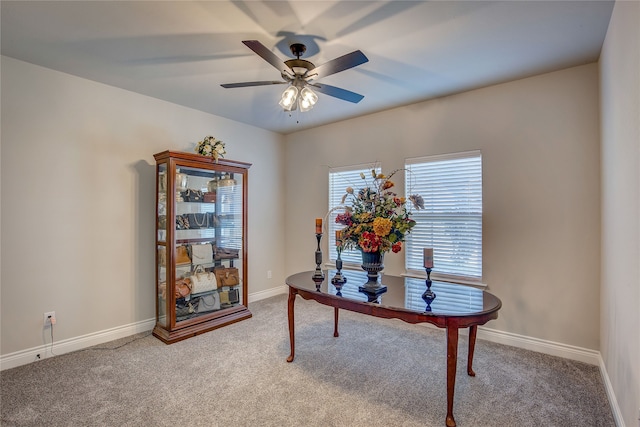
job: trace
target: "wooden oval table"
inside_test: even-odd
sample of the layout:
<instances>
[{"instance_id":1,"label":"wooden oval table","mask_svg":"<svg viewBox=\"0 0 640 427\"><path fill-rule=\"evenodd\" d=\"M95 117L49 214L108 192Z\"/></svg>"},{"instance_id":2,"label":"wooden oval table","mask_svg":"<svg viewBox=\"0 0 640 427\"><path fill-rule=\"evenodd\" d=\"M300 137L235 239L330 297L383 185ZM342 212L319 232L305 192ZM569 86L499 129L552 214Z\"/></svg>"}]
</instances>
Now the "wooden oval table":
<instances>
[{"instance_id":1,"label":"wooden oval table","mask_svg":"<svg viewBox=\"0 0 640 427\"><path fill-rule=\"evenodd\" d=\"M295 355L294 305L296 294L307 300L314 300L324 305L334 307L334 336L339 337L338 327L339 309L343 309L382 318L397 318L409 323L430 323L447 330L447 404L446 427L457 426L453 414L454 391L456 375L458 340L458 329L469 328L469 336L467 366L468 375L475 376L472 366L477 330L477 326L497 318L501 303L500 299L485 291L469 286L433 281L431 289L437 296L430 304L431 311L427 311L427 304L421 295L426 291L425 279L382 275L381 284L386 286L386 291L366 292L361 286L368 280L365 272L346 270L341 271L348 281L341 286L336 287L330 282L337 272L334 270L323 271L325 279L320 282L312 280L313 271L298 273L290 276L285 280L289 288L288 307L288 320L291 352L286 362L293 362Z\"/></svg>"}]
</instances>

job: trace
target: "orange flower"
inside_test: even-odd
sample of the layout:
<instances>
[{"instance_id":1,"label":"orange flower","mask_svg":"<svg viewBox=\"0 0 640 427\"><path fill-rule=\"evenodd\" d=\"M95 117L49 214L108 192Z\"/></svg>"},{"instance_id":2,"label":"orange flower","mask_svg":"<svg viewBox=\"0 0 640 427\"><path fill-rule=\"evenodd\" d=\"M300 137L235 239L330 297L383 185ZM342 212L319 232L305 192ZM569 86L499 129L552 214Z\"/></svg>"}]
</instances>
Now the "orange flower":
<instances>
[{"instance_id":1,"label":"orange flower","mask_svg":"<svg viewBox=\"0 0 640 427\"><path fill-rule=\"evenodd\" d=\"M392 222L390 219L381 217L376 217L373 222L373 229L376 235L381 237L385 237L390 233L392 226Z\"/></svg>"}]
</instances>

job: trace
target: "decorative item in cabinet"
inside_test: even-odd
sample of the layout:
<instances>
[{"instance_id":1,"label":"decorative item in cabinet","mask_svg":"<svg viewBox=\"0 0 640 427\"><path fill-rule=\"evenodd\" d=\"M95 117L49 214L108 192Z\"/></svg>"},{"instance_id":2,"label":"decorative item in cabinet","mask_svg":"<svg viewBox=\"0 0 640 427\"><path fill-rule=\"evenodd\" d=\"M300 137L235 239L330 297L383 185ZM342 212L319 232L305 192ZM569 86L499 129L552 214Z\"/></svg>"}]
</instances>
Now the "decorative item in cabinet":
<instances>
[{"instance_id":1,"label":"decorative item in cabinet","mask_svg":"<svg viewBox=\"0 0 640 427\"><path fill-rule=\"evenodd\" d=\"M219 158L217 163L212 157L180 152L166 151L154 155L157 164L156 261L156 324L152 335L169 344L251 317L248 307L247 272L247 206L248 170L251 164Z\"/></svg>"}]
</instances>

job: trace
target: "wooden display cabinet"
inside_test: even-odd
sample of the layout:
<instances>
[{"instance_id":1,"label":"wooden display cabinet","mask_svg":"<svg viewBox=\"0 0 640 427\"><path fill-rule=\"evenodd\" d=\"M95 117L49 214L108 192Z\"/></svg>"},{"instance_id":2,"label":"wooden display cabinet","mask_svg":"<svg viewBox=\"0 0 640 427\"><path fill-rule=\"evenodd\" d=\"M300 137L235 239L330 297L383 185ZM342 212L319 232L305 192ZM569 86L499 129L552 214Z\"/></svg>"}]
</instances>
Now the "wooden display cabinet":
<instances>
[{"instance_id":1,"label":"wooden display cabinet","mask_svg":"<svg viewBox=\"0 0 640 427\"><path fill-rule=\"evenodd\" d=\"M221 159L216 163L212 158L195 154L170 151L155 154L156 167L156 324L152 335L169 344L251 317L248 307L247 282L247 203L248 171L250 164L231 160Z\"/></svg>"}]
</instances>

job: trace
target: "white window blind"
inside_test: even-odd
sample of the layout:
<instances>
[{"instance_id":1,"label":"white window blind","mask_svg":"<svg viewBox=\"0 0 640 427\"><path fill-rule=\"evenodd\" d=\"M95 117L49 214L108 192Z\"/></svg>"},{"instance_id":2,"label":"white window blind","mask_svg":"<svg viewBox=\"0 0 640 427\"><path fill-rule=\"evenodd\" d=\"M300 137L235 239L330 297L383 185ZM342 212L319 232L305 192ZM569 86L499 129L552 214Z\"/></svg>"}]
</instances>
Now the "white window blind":
<instances>
[{"instance_id":1,"label":"white window blind","mask_svg":"<svg viewBox=\"0 0 640 427\"><path fill-rule=\"evenodd\" d=\"M405 165L409 172L405 174L405 188L411 188L411 193L420 195L424 198L425 210L413 210L412 217L417 223L406 240L405 269L424 272L423 261L423 248L434 248L434 274L457 277L474 281L482 280L482 159L479 151L446 155L425 157L406 160Z\"/></svg>"},{"instance_id":2,"label":"white window blind","mask_svg":"<svg viewBox=\"0 0 640 427\"><path fill-rule=\"evenodd\" d=\"M360 174L364 173L366 177L370 177L372 168L378 173L382 172L379 163L375 168L370 165L358 165L335 168L331 168L329 172L329 209L330 213L328 219L328 236L329 260L334 262L337 258L337 253L335 249L335 231L345 227L340 224L336 224L335 220L337 215L343 211L333 211L332 209L341 205L342 197L346 192L346 187L352 187L356 193L366 185L366 180L362 179ZM343 262L348 263L361 264L362 260L360 251L354 250L342 251L341 258Z\"/></svg>"}]
</instances>

